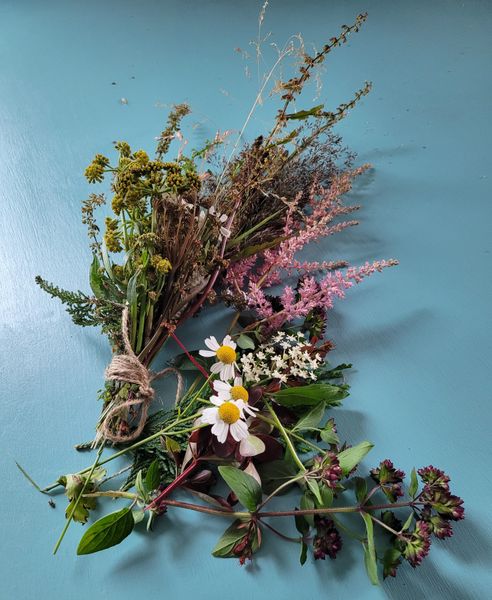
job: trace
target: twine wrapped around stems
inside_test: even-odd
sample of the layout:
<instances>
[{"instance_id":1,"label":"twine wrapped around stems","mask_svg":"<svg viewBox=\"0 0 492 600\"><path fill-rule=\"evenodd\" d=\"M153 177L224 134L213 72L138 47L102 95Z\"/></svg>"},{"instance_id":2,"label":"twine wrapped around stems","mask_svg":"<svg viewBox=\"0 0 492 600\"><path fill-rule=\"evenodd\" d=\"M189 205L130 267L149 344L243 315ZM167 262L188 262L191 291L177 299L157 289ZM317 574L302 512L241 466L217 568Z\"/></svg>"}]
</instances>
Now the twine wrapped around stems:
<instances>
[{"instance_id":1,"label":"twine wrapped around stems","mask_svg":"<svg viewBox=\"0 0 492 600\"><path fill-rule=\"evenodd\" d=\"M105 380L115 380L135 384L139 386L137 397L117 403L106 412L98 431L98 436L116 443L128 443L137 439L144 429L147 419L149 407L156 393L151 385L153 381L171 374L175 374L177 381L177 386L175 402L178 403L183 391L184 383L181 373L175 367L168 367L156 373L151 372L138 358L131 345L128 333L129 329L129 309L125 307L122 314L122 325L121 330L124 349L124 354L114 355L105 372ZM115 430L114 422L116 417L126 412L132 407L140 407L140 411L137 426L130 432L123 434Z\"/></svg>"}]
</instances>

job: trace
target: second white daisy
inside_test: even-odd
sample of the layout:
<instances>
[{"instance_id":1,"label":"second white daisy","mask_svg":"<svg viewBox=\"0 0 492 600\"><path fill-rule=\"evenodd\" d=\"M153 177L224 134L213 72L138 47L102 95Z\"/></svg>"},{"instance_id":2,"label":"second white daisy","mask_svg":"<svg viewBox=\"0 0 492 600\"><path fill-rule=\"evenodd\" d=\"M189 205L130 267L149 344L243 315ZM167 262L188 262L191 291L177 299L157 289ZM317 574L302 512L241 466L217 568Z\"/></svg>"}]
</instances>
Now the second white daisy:
<instances>
[{"instance_id":1,"label":"second white daisy","mask_svg":"<svg viewBox=\"0 0 492 600\"><path fill-rule=\"evenodd\" d=\"M245 419L242 403L231 400L223 400L216 396L212 396L210 400L214 406L208 407L203 410L199 420L200 422L212 425L212 434L215 435L220 443L225 443L230 432L233 438L238 442L246 439L249 435L248 428Z\"/></svg>"},{"instance_id":2,"label":"second white daisy","mask_svg":"<svg viewBox=\"0 0 492 600\"><path fill-rule=\"evenodd\" d=\"M214 374L219 374L220 379L224 381L232 379L236 372L237 367L236 360L237 356L236 351L236 344L229 335L226 335L220 345L215 337L211 336L205 339L205 344L209 350L200 350L199 355L206 357L216 357L217 361L211 366L210 371Z\"/></svg>"},{"instance_id":3,"label":"second white daisy","mask_svg":"<svg viewBox=\"0 0 492 600\"><path fill-rule=\"evenodd\" d=\"M242 377L235 377L233 384L225 381L217 380L213 381L213 387L216 393L215 397L224 401L233 400L237 402L243 410L243 411L253 417L258 410L248 404L249 394L247 390L243 385Z\"/></svg>"}]
</instances>

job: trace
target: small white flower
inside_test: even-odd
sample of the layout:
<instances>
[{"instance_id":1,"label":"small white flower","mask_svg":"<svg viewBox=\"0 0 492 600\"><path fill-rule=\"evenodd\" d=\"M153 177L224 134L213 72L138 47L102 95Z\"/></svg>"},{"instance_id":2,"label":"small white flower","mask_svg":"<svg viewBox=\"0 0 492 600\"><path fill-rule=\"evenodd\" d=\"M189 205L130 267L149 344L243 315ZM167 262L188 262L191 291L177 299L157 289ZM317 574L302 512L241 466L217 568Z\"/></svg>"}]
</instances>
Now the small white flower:
<instances>
[{"instance_id":1,"label":"small white flower","mask_svg":"<svg viewBox=\"0 0 492 600\"><path fill-rule=\"evenodd\" d=\"M210 370L214 374L219 374L220 378L225 381L232 379L235 375L237 366L236 361L237 356L236 351L236 344L229 335L226 335L223 340L221 346L213 335L205 339L205 344L209 350L200 350L199 355L206 357L217 357L217 362L213 364Z\"/></svg>"},{"instance_id":2,"label":"small white flower","mask_svg":"<svg viewBox=\"0 0 492 600\"><path fill-rule=\"evenodd\" d=\"M249 415L254 416L258 409L253 407L248 404L249 397L249 393L243 385L243 381L241 377L235 377L233 385L227 382L218 380L214 381L213 384L214 389L217 393L217 395L212 397L223 401L232 400L236 402L243 412Z\"/></svg>"},{"instance_id":3,"label":"small white flower","mask_svg":"<svg viewBox=\"0 0 492 600\"><path fill-rule=\"evenodd\" d=\"M217 440L221 443L225 443L230 432L235 441L239 442L249 437L248 427L244 419L244 415L242 407L239 402L231 400L225 401L217 397L212 397L211 402L214 406L208 407L203 410L201 415L198 419L199 423L204 423L212 425L211 433L217 437Z\"/></svg>"},{"instance_id":4,"label":"small white flower","mask_svg":"<svg viewBox=\"0 0 492 600\"><path fill-rule=\"evenodd\" d=\"M222 226L221 228L220 226L220 233L222 238L226 238L227 240L231 235L231 230L226 228L227 227Z\"/></svg>"}]
</instances>

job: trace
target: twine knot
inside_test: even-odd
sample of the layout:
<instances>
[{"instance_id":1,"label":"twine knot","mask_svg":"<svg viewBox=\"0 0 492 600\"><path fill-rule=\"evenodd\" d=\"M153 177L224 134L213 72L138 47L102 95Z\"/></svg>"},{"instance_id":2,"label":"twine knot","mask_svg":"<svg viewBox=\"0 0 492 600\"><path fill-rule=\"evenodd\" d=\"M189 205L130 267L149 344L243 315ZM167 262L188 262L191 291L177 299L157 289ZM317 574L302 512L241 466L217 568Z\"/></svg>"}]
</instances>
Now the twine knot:
<instances>
[{"instance_id":1,"label":"twine knot","mask_svg":"<svg viewBox=\"0 0 492 600\"><path fill-rule=\"evenodd\" d=\"M154 380L172 374L177 378L176 404L181 396L184 384L182 374L175 367L168 367L156 373L151 372L138 358L131 345L128 333L129 310L125 307L122 314L122 325L121 329L124 349L124 354L114 355L105 372L105 378L109 381L121 381L137 385L138 391L135 398L129 398L124 401L112 399L103 414L102 421L98 433L103 437L115 443L126 443L136 440L146 425L149 407L156 393L151 385ZM131 407L140 407L137 426L131 431L121 432L115 429L115 419L123 414L128 414Z\"/></svg>"}]
</instances>

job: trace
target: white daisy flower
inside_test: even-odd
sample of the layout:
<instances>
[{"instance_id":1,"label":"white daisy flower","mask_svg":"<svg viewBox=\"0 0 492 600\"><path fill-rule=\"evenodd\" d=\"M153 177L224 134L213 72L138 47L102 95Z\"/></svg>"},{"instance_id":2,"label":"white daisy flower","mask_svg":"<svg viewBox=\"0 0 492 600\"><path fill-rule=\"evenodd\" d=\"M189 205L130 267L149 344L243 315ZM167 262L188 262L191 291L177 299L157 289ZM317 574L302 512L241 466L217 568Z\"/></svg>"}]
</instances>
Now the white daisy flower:
<instances>
[{"instance_id":1,"label":"white daisy flower","mask_svg":"<svg viewBox=\"0 0 492 600\"><path fill-rule=\"evenodd\" d=\"M206 423L212 425L212 434L215 435L220 443L225 443L230 432L233 438L239 443L249 437L248 427L244 419L243 407L238 402L231 400L225 401L217 397L212 397L211 401L214 406L203 409L202 413L199 419L199 423Z\"/></svg>"},{"instance_id":2,"label":"white daisy flower","mask_svg":"<svg viewBox=\"0 0 492 600\"><path fill-rule=\"evenodd\" d=\"M248 405L249 395L247 390L243 385L242 377L235 377L233 385L225 381L215 380L213 384L214 389L218 394L212 398L217 398L224 401L230 400L234 400L242 410L245 413L253 417L258 410L258 409Z\"/></svg>"},{"instance_id":3,"label":"white daisy flower","mask_svg":"<svg viewBox=\"0 0 492 600\"><path fill-rule=\"evenodd\" d=\"M210 370L214 374L219 374L220 378L225 381L232 379L235 375L237 366L236 361L237 356L236 351L236 344L229 335L226 335L223 340L221 346L213 335L205 339L205 344L209 350L200 350L199 355L206 357L217 357L217 362L213 364Z\"/></svg>"}]
</instances>

